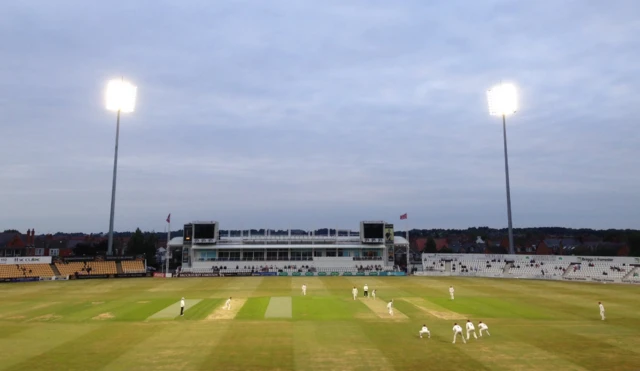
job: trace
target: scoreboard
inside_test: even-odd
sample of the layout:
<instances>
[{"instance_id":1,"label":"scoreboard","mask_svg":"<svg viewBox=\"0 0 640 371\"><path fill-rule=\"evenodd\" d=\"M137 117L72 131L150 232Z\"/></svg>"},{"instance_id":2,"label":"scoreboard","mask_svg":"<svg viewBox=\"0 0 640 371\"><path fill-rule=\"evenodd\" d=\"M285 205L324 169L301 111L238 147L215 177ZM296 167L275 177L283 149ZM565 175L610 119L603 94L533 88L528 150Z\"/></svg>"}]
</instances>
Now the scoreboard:
<instances>
[{"instance_id":1,"label":"scoreboard","mask_svg":"<svg viewBox=\"0 0 640 371\"><path fill-rule=\"evenodd\" d=\"M383 221L363 221L360 225L360 237L361 243L366 244L381 244L385 243L385 227L386 223Z\"/></svg>"},{"instance_id":2,"label":"scoreboard","mask_svg":"<svg viewBox=\"0 0 640 371\"><path fill-rule=\"evenodd\" d=\"M219 236L219 223L215 221L211 221L207 222L193 222L184 226L184 243L193 245L198 244L216 244Z\"/></svg>"}]
</instances>

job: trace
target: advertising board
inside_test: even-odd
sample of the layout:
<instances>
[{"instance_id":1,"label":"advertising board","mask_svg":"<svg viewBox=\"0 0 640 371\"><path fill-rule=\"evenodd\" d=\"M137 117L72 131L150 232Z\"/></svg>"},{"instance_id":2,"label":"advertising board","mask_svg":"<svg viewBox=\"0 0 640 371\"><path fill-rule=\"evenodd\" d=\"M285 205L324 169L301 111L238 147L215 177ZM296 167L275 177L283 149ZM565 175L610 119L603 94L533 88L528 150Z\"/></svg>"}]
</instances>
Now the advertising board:
<instances>
[{"instance_id":1,"label":"advertising board","mask_svg":"<svg viewBox=\"0 0 640 371\"><path fill-rule=\"evenodd\" d=\"M49 256L45 257L6 257L0 258L0 265L26 264L51 264L53 258Z\"/></svg>"},{"instance_id":2,"label":"advertising board","mask_svg":"<svg viewBox=\"0 0 640 371\"><path fill-rule=\"evenodd\" d=\"M182 272L179 277L220 277L220 274L216 272L199 273L187 272Z\"/></svg>"}]
</instances>

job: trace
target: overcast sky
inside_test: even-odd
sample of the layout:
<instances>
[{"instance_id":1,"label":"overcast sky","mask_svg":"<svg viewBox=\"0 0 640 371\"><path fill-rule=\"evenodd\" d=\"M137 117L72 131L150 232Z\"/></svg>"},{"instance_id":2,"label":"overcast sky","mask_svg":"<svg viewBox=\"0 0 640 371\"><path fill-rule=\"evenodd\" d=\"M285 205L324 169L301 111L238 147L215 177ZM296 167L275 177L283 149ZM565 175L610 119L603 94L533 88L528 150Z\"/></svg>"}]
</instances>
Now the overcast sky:
<instances>
[{"instance_id":1,"label":"overcast sky","mask_svg":"<svg viewBox=\"0 0 640 371\"><path fill-rule=\"evenodd\" d=\"M193 220L218 220L222 228L291 228L332 227L357 228L360 220L385 220L403 227L398 215L407 212L411 228L507 227L502 121L487 114L486 90L502 80L517 83L521 109L507 121L514 227L553 226L608 228L638 228L640 221L640 0L562 0L515 1L501 0L388 1L384 0L262 1L140 1L32 0L0 2L0 126L0 228L36 229L36 233L63 231L104 232L108 230L116 114L104 109L104 92L107 80L121 76L139 86L136 111L121 118L115 230L164 230L166 216L171 211L174 230Z\"/></svg>"}]
</instances>

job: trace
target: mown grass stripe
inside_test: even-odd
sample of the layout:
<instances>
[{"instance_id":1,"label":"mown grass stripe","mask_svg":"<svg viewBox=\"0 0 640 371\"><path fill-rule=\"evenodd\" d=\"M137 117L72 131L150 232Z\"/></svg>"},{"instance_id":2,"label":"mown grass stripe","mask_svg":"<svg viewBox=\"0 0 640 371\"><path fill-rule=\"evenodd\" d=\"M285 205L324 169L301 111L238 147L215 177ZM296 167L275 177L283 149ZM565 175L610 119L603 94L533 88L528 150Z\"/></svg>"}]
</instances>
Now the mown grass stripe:
<instances>
[{"instance_id":1,"label":"mown grass stripe","mask_svg":"<svg viewBox=\"0 0 640 371\"><path fill-rule=\"evenodd\" d=\"M292 297L271 297L270 301L264 316L266 318L292 318Z\"/></svg>"},{"instance_id":2,"label":"mown grass stripe","mask_svg":"<svg viewBox=\"0 0 640 371\"><path fill-rule=\"evenodd\" d=\"M173 304L168 306L152 315L148 318L149 320L166 319L172 319L180 316L180 301L178 301ZM188 311L201 301L201 299L185 299L185 305L184 314L186 315L187 311Z\"/></svg>"},{"instance_id":3,"label":"mown grass stripe","mask_svg":"<svg viewBox=\"0 0 640 371\"><path fill-rule=\"evenodd\" d=\"M249 320L254 319L263 319L271 297L259 297L257 298L249 298L245 303L236 316L236 319L245 319Z\"/></svg>"},{"instance_id":4,"label":"mown grass stripe","mask_svg":"<svg viewBox=\"0 0 640 371\"><path fill-rule=\"evenodd\" d=\"M152 335L158 329L149 326L111 323L95 327L91 331L73 339L45 352L38 354L8 368L7 371L48 371L52 370L81 371L89 369L100 369L104 364L104 360L114 359L124 353L144 339ZM59 327L59 331L64 333L64 327Z\"/></svg>"},{"instance_id":5,"label":"mown grass stripe","mask_svg":"<svg viewBox=\"0 0 640 371\"><path fill-rule=\"evenodd\" d=\"M225 301L222 299L204 299L194 306L185 312L185 319L190 320L202 320L206 318L214 309L214 308L219 306Z\"/></svg>"}]
</instances>

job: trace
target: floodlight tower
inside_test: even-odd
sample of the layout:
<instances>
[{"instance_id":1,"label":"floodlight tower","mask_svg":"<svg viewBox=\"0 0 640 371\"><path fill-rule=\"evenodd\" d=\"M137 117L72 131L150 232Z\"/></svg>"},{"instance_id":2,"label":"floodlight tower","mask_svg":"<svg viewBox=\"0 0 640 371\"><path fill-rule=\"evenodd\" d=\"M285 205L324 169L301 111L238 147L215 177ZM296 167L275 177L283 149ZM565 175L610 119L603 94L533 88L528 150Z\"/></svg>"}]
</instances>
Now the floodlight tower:
<instances>
[{"instance_id":1,"label":"floodlight tower","mask_svg":"<svg viewBox=\"0 0 640 371\"><path fill-rule=\"evenodd\" d=\"M505 165L506 191L507 199L508 223L509 250L509 254L515 254L513 239L511 203L508 158L506 128L506 116L517 112L517 92L516 88L513 84L503 83L493 87L487 91L489 110L490 115L495 116L502 116L503 128L504 151Z\"/></svg>"},{"instance_id":2,"label":"floodlight tower","mask_svg":"<svg viewBox=\"0 0 640 371\"><path fill-rule=\"evenodd\" d=\"M115 145L114 164L112 186L110 217L107 255L113 255L113 233L114 219L115 203L116 185L119 135L120 117L121 113L129 113L134 111L137 91L137 87L121 79L110 80L107 86L106 97L106 110L117 111L117 121Z\"/></svg>"}]
</instances>

